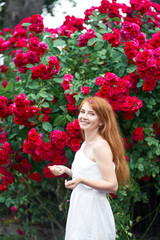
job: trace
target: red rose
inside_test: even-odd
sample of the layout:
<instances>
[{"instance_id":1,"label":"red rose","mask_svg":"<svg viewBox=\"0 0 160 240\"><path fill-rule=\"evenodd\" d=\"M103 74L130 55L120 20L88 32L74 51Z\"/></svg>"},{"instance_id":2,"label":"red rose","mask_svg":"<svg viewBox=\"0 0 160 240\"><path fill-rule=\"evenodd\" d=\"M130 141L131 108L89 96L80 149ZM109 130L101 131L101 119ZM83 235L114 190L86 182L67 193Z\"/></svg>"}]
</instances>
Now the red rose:
<instances>
[{"instance_id":1,"label":"red rose","mask_svg":"<svg viewBox=\"0 0 160 240\"><path fill-rule=\"evenodd\" d=\"M52 159L52 163L55 165L62 165L66 164L67 160L66 155L65 157L65 152L62 150L58 150L60 151L57 151L54 155Z\"/></svg>"},{"instance_id":2,"label":"red rose","mask_svg":"<svg viewBox=\"0 0 160 240\"><path fill-rule=\"evenodd\" d=\"M62 138L62 131L60 130L56 130L52 132L51 131L50 138L52 139L54 137L60 139Z\"/></svg>"},{"instance_id":3,"label":"red rose","mask_svg":"<svg viewBox=\"0 0 160 240\"><path fill-rule=\"evenodd\" d=\"M0 149L0 165L4 165L9 163L10 162L9 159L9 154L6 153L4 149Z\"/></svg>"},{"instance_id":4,"label":"red rose","mask_svg":"<svg viewBox=\"0 0 160 240\"><path fill-rule=\"evenodd\" d=\"M134 113L129 111L125 111L127 112L124 112L123 117L125 120L132 120L134 117Z\"/></svg>"},{"instance_id":5,"label":"red rose","mask_svg":"<svg viewBox=\"0 0 160 240\"><path fill-rule=\"evenodd\" d=\"M32 128L28 133L28 140L31 141L36 141L36 138L37 140L39 136L37 132L36 133L36 129Z\"/></svg>"},{"instance_id":6,"label":"red rose","mask_svg":"<svg viewBox=\"0 0 160 240\"><path fill-rule=\"evenodd\" d=\"M131 136L134 141L142 141L144 137L143 130L143 128L141 127L137 127L133 132Z\"/></svg>"},{"instance_id":7,"label":"red rose","mask_svg":"<svg viewBox=\"0 0 160 240\"><path fill-rule=\"evenodd\" d=\"M114 200L117 196L117 195L113 193L109 193L109 194Z\"/></svg>"},{"instance_id":8,"label":"red rose","mask_svg":"<svg viewBox=\"0 0 160 240\"><path fill-rule=\"evenodd\" d=\"M75 101L71 102L69 102L66 106L66 108L69 113L73 113L77 111L78 110L78 106L75 106Z\"/></svg>"},{"instance_id":9,"label":"red rose","mask_svg":"<svg viewBox=\"0 0 160 240\"><path fill-rule=\"evenodd\" d=\"M85 86L81 88L81 92L86 95L90 92L90 90L88 86Z\"/></svg>"},{"instance_id":10,"label":"red rose","mask_svg":"<svg viewBox=\"0 0 160 240\"><path fill-rule=\"evenodd\" d=\"M140 178L145 181L149 181L150 179L150 177L148 176L143 176L145 177Z\"/></svg>"},{"instance_id":11,"label":"red rose","mask_svg":"<svg viewBox=\"0 0 160 240\"><path fill-rule=\"evenodd\" d=\"M123 141L124 139L124 143L125 149L131 149L132 145L133 147L134 142L133 141L130 143L128 138L124 138Z\"/></svg>"},{"instance_id":12,"label":"red rose","mask_svg":"<svg viewBox=\"0 0 160 240\"><path fill-rule=\"evenodd\" d=\"M27 159L23 159L21 162L22 170L23 168L23 173L26 174L32 169L32 164L29 163Z\"/></svg>"},{"instance_id":13,"label":"red rose","mask_svg":"<svg viewBox=\"0 0 160 240\"><path fill-rule=\"evenodd\" d=\"M71 140L71 144L70 148L75 152L79 150L80 148L80 144L81 146L80 140L77 138L75 138Z\"/></svg>"},{"instance_id":14,"label":"red rose","mask_svg":"<svg viewBox=\"0 0 160 240\"><path fill-rule=\"evenodd\" d=\"M80 130L79 122L78 119L76 119L73 121L73 125L75 129Z\"/></svg>"},{"instance_id":15,"label":"red rose","mask_svg":"<svg viewBox=\"0 0 160 240\"><path fill-rule=\"evenodd\" d=\"M8 99L6 97L2 96L0 96L0 107L5 107L7 105L8 101Z\"/></svg>"},{"instance_id":16,"label":"red rose","mask_svg":"<svg viewBox=\"0 0 160 240\"><path fill-rule=\"evenodd\" d=\"M0 134L0 144L5 143L7 140L7 136L6 138L7 133L6 132L2 132L2 134Z\"/></svg>"},{"instance_id":17,"label":"red rose","mask_svg":"<svg viewBox=\"0 0 160 240\"><path fill-rule=\"evenodd\" d=\"M18 212L18 209L17 209L13 206L12 205L10 209L14 212L16 212L14 213Z\"/></svg>"},{"instance_id":18,"label":"red rose","mask_svg":"<svg viewBox=\"0 0 160 240\"><path fill-rule=\"evenodd\" d=\"M152 81L145 81L143 85L143 91L148 91L146 92L152 91L153 91L153 90L155 87L157 83L156 80L153 79Z\"/></svg>"},{"instance_id":19,"label":"red rose","mask_svg":"<svg viewBox=\"0 0 160 240\"><path fill-rule=\"evenodd\" d=\"M35 173L31 172L29 176L30 178L31 179L39 183L40 183L43 177L41 174L37 173Z\"/></svg>"},{"instance_id":20,"label":"red rose","mask_svg":"<svg viewBox=\"0 0 160 240\"><path fill-rule=\"evenodd\" d=\"M96 84L100 86L102 86L104 84L104 80L103 77L97 77L95 81L95 85Z\"/></svg>"},{"instance_id":21,"label":"red rose","mask_svg":"<svg viewBox=\"0 0 160 240\"><path fill-rule=\"evenodd\" d=\"M67 82L69 82L73 79L73 75L69 74L65 74L67 75L64 75L63 80Z\"/></svg>"},{"instance_id":22,"label":"red rose","mask_svg":"<svg viewBox=\"0 0 160 240\"><path fill-rule=\"evenodd\" d=\"M52 164L48 164L44 169L44 176L47 178L53 178L54 176L51 172L49 168L47 167L52 166Z\"/></svg>"},{"instance_id":23,"label":"red rose","mask_svg":"<svg viewBox=\"0 0 160 240\"><path fill-rule=\"evenodd\" d=\"M134 42L135 41L131 41L129 42L125 42L125 44L124 51L128 58L131 59L135 57L139 52L140 47L139 44Z\"/></svg>"},{"instance_id":24,"label":"red rose","mask_svg":"<svg viewBox=\"0 0 160 240\"><path fill-rule=\"evenodd\" d=\"M32 157L35 162L41 162L42 160L39 155L38 157L36 154L32 153Z\"/></svg>"},{"instance_id":25,"label":"red rose","mask_svg":"<svg viewBox=\"0 0 160 240\"><path fill-rule=\"evenodd\" d=\"M71 133L71 135L75 133L75 129L73 123L68 123L70 124L67 124L66 130L67 130L70 135Z\"/></svg>"}]
</instances>

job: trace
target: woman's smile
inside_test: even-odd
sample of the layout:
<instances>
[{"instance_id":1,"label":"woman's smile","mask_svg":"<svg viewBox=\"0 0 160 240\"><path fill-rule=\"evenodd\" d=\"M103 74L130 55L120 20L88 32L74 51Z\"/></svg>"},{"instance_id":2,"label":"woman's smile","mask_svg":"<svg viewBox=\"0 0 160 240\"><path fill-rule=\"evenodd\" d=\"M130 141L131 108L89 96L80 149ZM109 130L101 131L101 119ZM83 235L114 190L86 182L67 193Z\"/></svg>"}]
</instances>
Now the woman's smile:
<instances>
[{"instance_id":1,"label":"woman's smile","mask_svg":"<svg viewBox=\"0 0 160 240\"><path fill-rule=\"evenodd\" d=\"M93 130L94 128L94 130L99 128L100 120L96 113L95 112L90 105L86 102L85 102L82 107L79 114L78 118L81 129L88 129L86 130L90 129Z\"/></svg>"}]
</instances>

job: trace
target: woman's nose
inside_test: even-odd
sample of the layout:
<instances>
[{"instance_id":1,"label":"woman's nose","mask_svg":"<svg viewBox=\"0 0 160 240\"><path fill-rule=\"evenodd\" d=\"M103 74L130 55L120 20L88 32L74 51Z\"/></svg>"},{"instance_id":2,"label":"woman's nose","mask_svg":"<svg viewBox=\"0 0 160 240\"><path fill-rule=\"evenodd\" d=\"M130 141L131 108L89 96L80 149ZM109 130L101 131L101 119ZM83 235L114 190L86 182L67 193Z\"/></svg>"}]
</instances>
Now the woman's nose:
<instances>
[{"instance_id":1,"label":"woman's nose","mask_svg":"<svg viewBox=\"0 0 160 240\"><path fill-rule=\"evenodd\" d=\"M83 116L84 119L87 119L87 113L84 113Z\"/></svg>"}]
</instances>

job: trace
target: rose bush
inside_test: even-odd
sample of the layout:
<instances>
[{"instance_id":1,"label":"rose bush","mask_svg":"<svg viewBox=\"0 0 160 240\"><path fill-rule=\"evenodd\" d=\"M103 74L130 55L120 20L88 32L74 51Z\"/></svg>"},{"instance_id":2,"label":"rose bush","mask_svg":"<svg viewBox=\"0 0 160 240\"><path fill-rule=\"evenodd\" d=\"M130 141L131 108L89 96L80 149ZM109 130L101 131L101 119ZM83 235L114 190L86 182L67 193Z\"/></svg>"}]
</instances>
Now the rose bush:
<instances>
[{"instance_id":1,"label":"rose bush","mask_svg":"<svg viewBox=\"0 0 160 240\"><path fill-rule=\"evenodd\" d=\"M134 214L134 207L138 202L145 203L149 201L147 194L147 187L143 190L144 182L149 181L155 186L157 197L160 193L159 167L160 145L160 108L159 90L160 86L160 5L148 1L130 0L130 6L120 4L115 1L102 0L100 6L91 8L86 10L84 19L71 16L66 16L64 23L59 28L53 29L44 28L43 17L39 15L26 18L11 31L4 28L0 33L0 49L4 63L0 66L1 74L0 79L1 83L0 90L0 186L1 193L0 202L9 207L14 206L18 219L28 215L28 224L39 222L52 222L63 231L68 206L67 200L71 194L63 188L63 178L57 178L49 171L48 166L55 164L65 164L69 167L72 162L74 154L80 147L82 140L77 119L78 105L85 96L94 95L106 98L113 107L123 133L127 156L126 156L131 172L131 188L120 188L116 195L109 195L115 217L117 229L117 239L135 239L132 228L140 220ZM38 204L42 210L36 209ZM160 210L158 206L156 212Z\"/></svg>"}]
</instances>

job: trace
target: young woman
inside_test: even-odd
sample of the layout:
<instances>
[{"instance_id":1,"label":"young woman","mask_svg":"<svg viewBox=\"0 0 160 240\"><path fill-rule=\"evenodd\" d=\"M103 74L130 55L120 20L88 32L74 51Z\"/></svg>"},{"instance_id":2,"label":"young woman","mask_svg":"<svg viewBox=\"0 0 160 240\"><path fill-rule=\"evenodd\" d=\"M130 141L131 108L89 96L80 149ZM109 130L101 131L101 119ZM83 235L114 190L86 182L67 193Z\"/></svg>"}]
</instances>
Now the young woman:
<instances>
[{"instance_id":1,"label":"young woman","mask_svg":"<svg viewBox=\"0 0 160 240\"><path fill-rule=\"evenodd\" d=\"M97 97L88 97L80 104L80 112L78 118L84 141L79 151L75 154L75 158L72 165L72 169L59 165L50 167L51 172L55 175L61 175L65 173L72 177L72 180L65 180L65 187L73 190L71 196L66 228L65 240L115 240L116 236L115 226L113 214L109 203L106 197L106 193L116 193L119 184L126 185L129 180L129 171L125 156L125 152L121 135L114 113L110 104L104 99Z\"/></svg>"}]
</instances>

